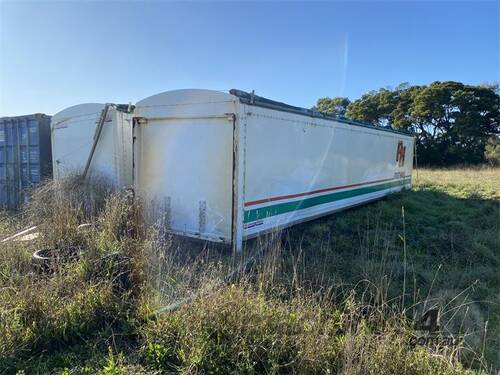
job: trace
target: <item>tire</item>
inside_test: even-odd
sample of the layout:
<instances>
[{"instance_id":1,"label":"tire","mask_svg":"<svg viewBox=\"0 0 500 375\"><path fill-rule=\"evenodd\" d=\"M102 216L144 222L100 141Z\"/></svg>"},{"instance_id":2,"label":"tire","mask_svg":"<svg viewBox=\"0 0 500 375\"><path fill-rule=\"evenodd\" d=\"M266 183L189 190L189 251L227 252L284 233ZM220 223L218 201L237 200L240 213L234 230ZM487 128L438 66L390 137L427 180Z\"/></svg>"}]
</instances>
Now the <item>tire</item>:
<instances>
[{"instance_id":1,"label":"tire","mask_svg":"<svg viewBox=\"0 0 500 375\"><path fill-rule=\"evenodd\" d=\"M32 264L35 270L39 273L47 273L51 271L53 267L54 259L53 249L41 249L34 252L32 258Z\"/></svg>"}]
</instances>

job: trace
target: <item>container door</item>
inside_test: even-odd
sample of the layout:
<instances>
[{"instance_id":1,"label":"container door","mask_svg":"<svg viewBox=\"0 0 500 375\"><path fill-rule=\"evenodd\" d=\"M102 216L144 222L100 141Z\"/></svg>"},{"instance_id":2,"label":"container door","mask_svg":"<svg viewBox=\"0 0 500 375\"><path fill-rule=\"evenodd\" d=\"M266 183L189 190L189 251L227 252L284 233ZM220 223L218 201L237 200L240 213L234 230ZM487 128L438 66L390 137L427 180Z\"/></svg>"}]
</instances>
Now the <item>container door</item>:
<instances>
[{"instance_id":1,"label":"container door","mask_svg":"<svg viewBox=\"0 0 500 375\"><path fill-rule=\"evenodd\" d=\"M232 233L233 135L234 115L211 116L148 118L134 119L134 185L137 193L144 201L151 219L162 227L179 234L216 241L230 242Z\"/></svg>"}]
</instances>

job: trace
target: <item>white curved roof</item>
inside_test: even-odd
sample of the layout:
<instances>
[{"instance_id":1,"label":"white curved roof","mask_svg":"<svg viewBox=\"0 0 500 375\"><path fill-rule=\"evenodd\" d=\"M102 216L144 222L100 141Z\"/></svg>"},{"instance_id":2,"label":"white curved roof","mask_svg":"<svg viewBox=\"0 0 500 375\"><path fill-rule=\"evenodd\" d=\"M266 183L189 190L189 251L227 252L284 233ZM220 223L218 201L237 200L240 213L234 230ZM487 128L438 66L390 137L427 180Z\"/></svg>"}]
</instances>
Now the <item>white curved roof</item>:
<instances>
[{"instance_id":1,"label":"white curved roof","mask_svg":"<svg viewBox=\"0 0 500 375\"><path fill-rule=\"evenodd\" d=\"M104 103L84 103L69 107L64 109L52 116L51 123L52 125L59 124L63 122L72 121L78 121L83 123L87 121L94 122L96 118L98 118L105 105Z\"/></svg>"},{"instance_id":2,"label":"white curved roof","mask_svg":"<svg viewBox=\"0 0 500 375\"><path fill-rule=\"evenodd\" d=\"M159 117L194 116L202 116L229 113L235 112L234 107L239 98L227 93L212 90L194 89L184 89L163 92L146 98L138 102L134 111L134 116L139 117L146 117L150 118Z\"/></svg>"},{"instance_id":3,"label":"white curved roof","mask_svg":"<svg viewBox=\"0 0 500 375\"><path fill-rule=\"evenodd\" d=\"M154 95L148 97L137 102L136 105L141 107L154 106L163 106L185 104L191 104L215 102L226 102L235 100L234 96L224 92L212 90L198 89L181 89L179 90L175 90L167 91Z\"/></svg>"}]
</instances>

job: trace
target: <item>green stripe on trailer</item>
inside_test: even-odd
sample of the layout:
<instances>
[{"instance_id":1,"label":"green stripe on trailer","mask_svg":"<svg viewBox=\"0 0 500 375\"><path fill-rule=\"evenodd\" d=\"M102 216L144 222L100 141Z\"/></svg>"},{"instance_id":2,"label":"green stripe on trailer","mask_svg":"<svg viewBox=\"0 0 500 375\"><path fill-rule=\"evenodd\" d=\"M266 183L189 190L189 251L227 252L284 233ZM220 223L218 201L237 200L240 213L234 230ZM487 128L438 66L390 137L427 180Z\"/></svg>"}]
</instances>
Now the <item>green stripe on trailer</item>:
<instances>
[{"instance_id":1,"label":"green stripe on trailer","mask_svg":"<svg viewBox=\"0 0 500 375\"><path fill-rule=\"evenodd\" d=\"M245 211L244 216L244 223L249 223L257 220L266 218L319 205L341 200L346 199L387 189L408 184L411 179L405 179L382 184L364 187L338 192L317 196L296 201L280 203L272 205L257 208Z\"/></svg>"}]
</instances>

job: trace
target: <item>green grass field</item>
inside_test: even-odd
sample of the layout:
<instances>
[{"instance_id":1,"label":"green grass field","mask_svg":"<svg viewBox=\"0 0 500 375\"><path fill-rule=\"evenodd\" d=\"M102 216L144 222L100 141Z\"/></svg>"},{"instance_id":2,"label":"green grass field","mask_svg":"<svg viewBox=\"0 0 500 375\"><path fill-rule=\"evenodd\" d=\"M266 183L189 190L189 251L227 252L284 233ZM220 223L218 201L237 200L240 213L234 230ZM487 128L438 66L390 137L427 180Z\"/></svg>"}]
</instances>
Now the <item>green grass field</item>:
<instances>
[{"instance_id":1,"label":"green grass field","mask_svg":"<svg viewBox=\"0 0 500 375\"><path fill-rule=\"evenodd\" d=\"M93 187L91 194L79 186L48 186L37 193L31 206L21 216L0 215L0 239L32 222L41 223L41 235L36 241L1 243L0 260L0 373L113 374L161 373L382 374L431 374L494 373L500 366L499 350L500 344L500 169L464 169L460 170L415 170L412 191L395 194L380 201L323 218L248 243L243 256L234 257L223 249L216 249L162 236L153 228L144 228L139 209L126 198L109 195L103 188ZM44 247L58 248L61 254L76 247L83 249L77 259L59 261L50 274L34 273L30 258L34 250ZM440 345L414 345L413 338L424 337L427 333L415 330L415 322L427 308L440 309ZM78 224L91 221L97 224L87 230L78 230ZM247 272L225 276L244 265ZM165 306L175 307L159 315L154 312ZM450 345L441 339L455 337L457 345ZM252 255L264 254L251 263Z\"/></svg>"}]
</instances>

